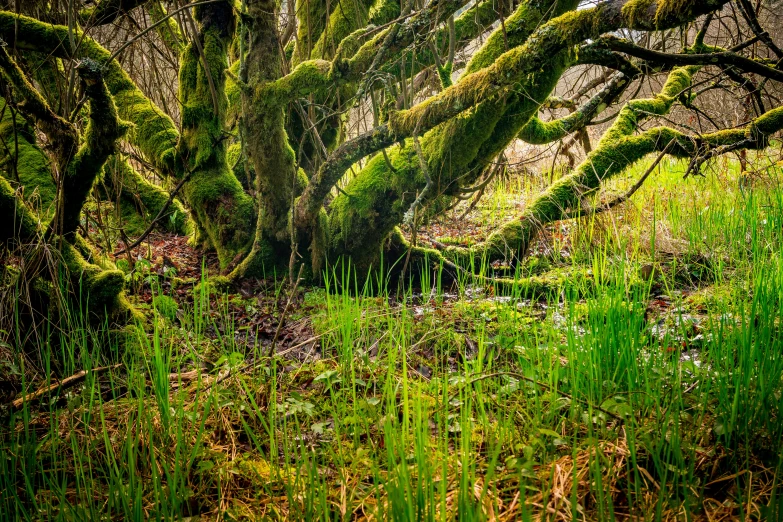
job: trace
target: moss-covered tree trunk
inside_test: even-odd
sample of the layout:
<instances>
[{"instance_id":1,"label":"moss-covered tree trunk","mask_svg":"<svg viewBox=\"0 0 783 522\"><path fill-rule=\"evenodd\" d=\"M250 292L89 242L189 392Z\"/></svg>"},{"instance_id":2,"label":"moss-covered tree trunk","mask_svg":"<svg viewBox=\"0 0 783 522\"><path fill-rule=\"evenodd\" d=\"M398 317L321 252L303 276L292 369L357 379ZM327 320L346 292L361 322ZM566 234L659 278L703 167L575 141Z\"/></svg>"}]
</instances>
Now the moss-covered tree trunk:
<instances>
[{"instance_id":1,"label":"moss-covered tree trunk","mask_svg":"<svg viewBox=\"0 0 783 522\"><path fill-rule=\"evenodd\" d=\"M184 165L184 176L190 176L184 187L184 195L193 212L200 236L206 245L215 249L223 267L236 263L248 252L252 241L256 210L253 200L245 191L229 167L226 156L230 137L225 126L227 103L225 88L229 45L234 34L235 18L232 8L227 1L196 7L194 19L198 25L197 40L188 45L182 53L179 77L180 100L182 104L182 134L178 151Z\"/></svg>"},{"instance_id":2,"label":"moss-covered tree trunk","mask_svg":"<svg viewBox=\"0 0 783 522\"><path fill-rule=\"evenodd\" d=\"M236 269L233 274L237 277L261 275L264 268L287 264L290 251L290 236L289 217L291 204L306 182L304 175L297 167L294 152L289 143L285 128L284 103L265 93L260 87L283 77L284 58L277 29L277 3L273 0L248 0L247 4L246 29L240 37L246 38L241 47L247 50L240 67L239 75L242 115L239 122L245 152L255 174L255 187L261 210L255 223L252 247L249 254Z\"/></svg>"}]
</instances>

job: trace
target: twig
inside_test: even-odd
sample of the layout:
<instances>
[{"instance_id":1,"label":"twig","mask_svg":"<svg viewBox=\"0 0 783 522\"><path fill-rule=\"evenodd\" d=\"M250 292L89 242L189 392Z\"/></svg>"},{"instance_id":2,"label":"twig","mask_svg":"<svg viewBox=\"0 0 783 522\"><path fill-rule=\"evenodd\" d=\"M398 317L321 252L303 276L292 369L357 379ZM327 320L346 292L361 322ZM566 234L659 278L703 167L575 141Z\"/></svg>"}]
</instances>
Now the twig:
<instances>
[{"instance_id":1,"label":"twig","mask_svg":"<svg viewBox=\"0 0 783 522\"><path fill-rule=\"evenodd\" d=\"M152 231L159 220L164 216L166 211L182 187L188 180L190 176L190 171L181 180L170 194L168 199L164 205L161 208L156 216L142 235L129 245L128 244L125 248L114 253L115 256L128 252L140 245Z\"/></svg>"},{"instance_id":2,"label":"twig","mask_svg":"<svg viewBox=\"0 0 783 522\"><path fill-rule=\"evenodd\" d=\"M44 387L17 399L10 403L10 408L14 410L19 410L26 404L36 400L48 394L54 394L68 388L72 387L86 378L90 374L99 374L122 366L122 364L116 364L116 365L93 368L92 370L82 370L60 381Z\"/></svg>"},{"instance_id":3,"label":"twig","mask_svg":"<svg viewBox=\"0 0 783 522\"><path fill-rule=\"evenodd\" d=\"M302 272L304 267L303 263L300 267L297 278L290 293L285 307L282 314L274 336L267 356L271 358L274 353L278 338L287 314L293 299L292 299L296 292L299 284L302 280Z\"/></svg>"},{"instance_id":4,"label":"twig","mask_svg":"<svg viewBox=\"0 0 783 522\"><path fill-rule=\"evenodd\" d=\"M575 397L558 389L553 388L549 385L528 377L522 374L515 372L500 371L479 376L467 382L467 385L471 385L477 382L500 376L508 376L534 384L548 391L556 393L568 399L582 404L588 407L603 413L611 417L620 422L625 422L624 418L600 407L593 405L589 401ZM455 393L449 400L449 403L456 395Z\"/></svg>"},{"instance_id":5,"label":"twig","mask_svg":"<svg viewBox=\"0 0 783 522\"><path fill-rule=\"evenodd\" d=\"M107 63L111 62L114 59L126 48L149 32L179 13L183 11L197 6L222 2L226 0L202 0L204 1L195 2L187 4L169 13L155 23L151 25L134 37L130 39L121 46L111 55L107 61Z\"/></svg>"}]
</instances>

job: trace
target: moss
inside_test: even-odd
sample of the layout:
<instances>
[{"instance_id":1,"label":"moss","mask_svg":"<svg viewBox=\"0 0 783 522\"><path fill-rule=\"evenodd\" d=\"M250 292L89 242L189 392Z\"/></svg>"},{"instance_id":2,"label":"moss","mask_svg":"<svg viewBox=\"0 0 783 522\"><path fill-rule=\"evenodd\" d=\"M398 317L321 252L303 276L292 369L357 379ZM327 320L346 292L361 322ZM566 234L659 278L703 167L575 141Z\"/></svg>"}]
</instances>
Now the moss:
<instances>
[{"instance_id":1,"label":"moss","mask_svg":"<svg viewBox=\"0 0 783 522\"><path fill-rule=\"evenodd\" d=\"M5 178L0 177L0 221L4 224L0 229L0 244L15 239L24 242L29 241L35 237L39 229L37 216L30 209L21 198L17 197L17 193Z\"/></svg>"},{"instance_id":2,"label":"moss","mask_svg":"<svg viewBox=\"0 0 783 522\"><path fill-rule=\"evenodd\" d=\"M783 129L783 107L778 107L768 111L756 119L748 127L747 136L758 141L764 141L773 134Z\"/></svg>"},{"instance_id":3,"label":"moss","mask_svg":"<svg viewBox=\"0 0 783 522\"><path fill-rule=\"evenodd\" d=\"M497 58L509 49L522 45L539 26L542 20L558 16L577 7L580 2L573 0L552 2L537 2L525 1L520 4L512 15L506 18L503 25L497 28L487 39L480 49L471 58L463 74L470 74L493 64Z\"/></svg>"},{"instance_id":4,"label":"moss","mask_svg":"<svg viewBox=\"0 0 783 522\"><path fill-rule=\"evenodd\" d=\"M377 261L381 242L401 221L403 216L415 198L415 192L405 190L405 187L423 186L424 181L419 170L418 161L413 147L407 146L403 148L395 147L388 150L388 157L395 171L390 174L383 155L377 155L369 161L366 167L345 188L345 193L336 197L330 208L329 219L330 239L329 258L335 260L341 256L349 256L355 268L359 270L366 269Z\"/></svg>"},{"instance_id":5,"label":"moss","mask_svg":"<svg viewBox=\"0 0 783 522\"><path fill-rule=\"evenodd\" d=\"M277 81L258 85L255 97L259 99L264 98L267 104L272 105L283 106L290 101L301 97L312 91L314 85L322 85L330 81L330 74L332 70L331 62L324 60L311 60L298 64L293 71Z\"/></svg>"},{"instance_id":6,"label":"moss","mask_svg":"<svg viewBox=\"0 0 783 522\"><path fill-rule=\"evenodd\" d=\"M235 267L228 276L228 281L236 281L246 278L262 279L274 274L280 274L287 273L290 256L290 249L288 244L274 242L268 239L261 232L256 238L249 252Z\"/></svg>"},{"instance_id":7,"label":"moss","mask_svg":"<svg viewBox=\"0 0 783 522\"><path fill-rule=\"evenodd\" d=\"M42 216L46 222L53 215L57 189L46 154L37 145L35 139L35 130L17 113L15 118L8 106L0 98L0 139L5 145L0 152L0 160L3 174L8 180L15 182L17 177L20 185L25 188L25 199L39 209Z\"/></svg>"},{"instance_id":8,"label":"moss","mask_svg":"<svg viewBox=\"0 0 783 522\"><path fill-rule=\"evenodd\" d=\"M286 132L286 107L273 97L264 96L263 89L256 89L243 96L243 117L241 123L242 136L263 136L264 139L250 139L246 141L245 152L255 171L255 191L259 196L259 204L263 211L259 213L254 236L254 256L261 252L261 245L267 241L273 244L291 244L289 220L292 202L301 192L308 179L297 167L297 159ZM281 80L283 67L276 38L260 30L253 38L245 60L247 83L256 86ZM250 16L265 27L274 27L277 21L262 1L248 6ZM300 65L299 71L303 73L302 78L309 75L311 63ZM288 81L283 77L281 85Z\"/></svg>"},{"instance_id":9,"label":"moss","mask_svg":"<svg viewBox=\"0 0 783 522\"><path fill-rule=\"evenodd\" d=\"M376 0L370 9L369 14L369 24L376 26L382 25L392 21L399 17L401 8L399 0Z\"/></svg>"},{"instance_id":10,"label":"moss","mask_svg":"<svg viewBox=\"0 0 783 522\"><path fill-rule=\"evenodd\" d=\"M256 214L253 200L243 190L236 178L226 165L218 165L209 169L203 168L193 174L184 189L186 198L192 205L192 210L201 226L211 245L216 249L222 267L228 266L238 254L246 252L253 237L252 232Z\"/></svg>"},{"instance_id":11,"label":"moss","mask_svg":"<svg viewBox=\"0 0 783 522\"><path fill-rule=\"evenodd\" d=\"M327 20L325 0L297 0L296 5L296 10L298 17L298 24L296 40L292 58L294 65L306 60L310 59L312 50L315 44L320 38L326 25Z\"/></svg>"},{"instance_id":12,"label":"moss","mask_svg":"<svg viewBox=\"0 0 783 522\"><path fill-rule=\"evenodd\" d=\"M228 164L235 176L242 186L245 191L249 191L255 187L255 171L251 162L247 161L247 159L243 154L242 145L239 141L230 145L227 150L226 157Z\"/></svg>"},{"instance_id":13,"label":"moss","mask_svg":"<svg viewBox=\"0 0 783 522\"><path fill-rule=\"evenodd\" d=\"M236 61L228 68L228 72L225 78L225 91L227 100L226 123L230 127L237 121L241 113L241 98L242 90L237 82L238 78L240 61Z\"/></svg>"},{"instance_id":14,"label":"moss","mask_svg":"<svg viewBox=\"0 0 783 522\"><path fill-rule=\"evenodd\" d=\"M232 287L232 282L227 276L211 276L203 280L195 286L194 291L197 295L203 292L208 295L228 292Z\"/></svg>"},{"instance_id":15,"label":"moss","mask_svg":"<svg viewBox=\"0 0 783 522\"><path fill-rule=\"evenodd\" d=\"M144 232L169 199L170 193L146 180L125 158L116 155L108 160L105 168L104 185L108 191L105 195L109 200L119 202L119 210L123 228L132 237L137 236ZM175 199L171 203L156 225L161 229L170 232L183 235L188 234L191 230L187 212L180 202Z\"/></svg>"},{"instance_id":16,"label":"moss","mask_svg":"<svg viewBox=\"0 0 783 522\"><path fill-rule=\"evenodd\" d=\"M452 74L453 64L447 63L442 66L437 67L437 72L440 82L442 88L447 88L453 84L451 77Z\"/></svg>"},{"instance_id":17,"label":"moss","mask_svg":"<svg viewBox=\"0 0 783 522\"><path fill-rule=\"evenodd\" d=\"M316 58L332 58L340 42L354 31L367 25L369 18L369 11L372 3L367 0L351 0L330 4L333 10L330 14L328 24L313 46L310 56Z\"/></svg>"},{"instance_id":18,"label":"moss","mask_svg":"<svg viewBox=\"0 0 783 522\"><path fill-rule=\"evenodd\" d=\"M174 19L169 17L156 29L157 33L168 49L178 54L182 50L184 39ZM162 4L159 0L147 2L147 11L151 19L152 23L157 23L167 15L166 11Z\"/></svg>"}]
</instances>

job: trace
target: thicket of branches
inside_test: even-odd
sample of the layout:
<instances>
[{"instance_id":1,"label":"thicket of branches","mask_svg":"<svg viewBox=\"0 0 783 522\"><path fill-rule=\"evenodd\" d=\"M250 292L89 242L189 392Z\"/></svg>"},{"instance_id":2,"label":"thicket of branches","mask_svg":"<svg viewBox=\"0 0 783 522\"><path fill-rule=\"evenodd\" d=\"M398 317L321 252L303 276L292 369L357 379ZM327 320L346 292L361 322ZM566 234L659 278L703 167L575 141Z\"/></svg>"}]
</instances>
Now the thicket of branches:
<instances>
[{"instance_id":1,"label":"thicket of branches","mask_svg":"<svg viewBox=\"0 0 783 522\"><path fill-rule=\"evenodd\" d=\"M716 156L766 147L783 125L783 108L778 97L783 76L783 52L770 29L779 26L783 4L761 0L609 0L595 4L569 0L292 0L197 1L107 0L58 3L15 1L0 10L0 142L0 208L3 284L7 296L24 290L33 308L44 314L54 288L64 280L72 298L87 299L96 317L126 318L134 312L123 297L123 277L106 254L124 255L154 228L193 235L199 245L215 251L229 280L258 275L274 266L294 272L301 263L316 277L329 264L346 263L363 274L405 254L456 269L500 260L512 264L522 258L544 224L613 206L617 202L594 203L603 183L653 152L691 159L689 174L696 174ZM559 151L582 158L510 221L471 248L414 245L399 231L479 193L505 162L504 150L517 140L541 147L559 143ZM588 128L603 130L593 145Z\"/></svg>"}]
</instances>

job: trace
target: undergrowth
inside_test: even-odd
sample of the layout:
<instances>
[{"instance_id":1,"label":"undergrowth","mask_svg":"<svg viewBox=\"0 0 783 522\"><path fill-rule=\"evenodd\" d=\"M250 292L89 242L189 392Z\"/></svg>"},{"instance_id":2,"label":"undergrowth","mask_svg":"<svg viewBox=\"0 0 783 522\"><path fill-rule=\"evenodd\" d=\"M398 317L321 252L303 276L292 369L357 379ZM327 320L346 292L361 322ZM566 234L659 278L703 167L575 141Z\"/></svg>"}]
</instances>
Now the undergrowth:
<instances>
[{"instance_id":1,"label":"undergrowth","mask_svg":"<svg viewBox=\"0 0 783 522\"><path fill-rule=\"evenodd\" d=\"M556 281L543 299L474 282L467 276L448 286L435 273L423 272L404 287L364 283L349 273L326 273L323 288L294 289L273 281L259 294L229 293L204 271L201 279L174 284L150 272L143 281L153 296L144 302L150 323L118 332L84 324L76 310L66 315L64 331L30 352L14 344L24 332L2 332L0 376L18 398L91 368L77 386L54 388L17 406L4 406L0 436L0 514L3 520L364 520L781 520L783 369L783 191L774 165L743 174L728 160L705 178L681 179L685 165L669 162L629 203L615 211L548 228L532 257L510 274L520 280L533 274ZM479 230L499 209L512 195L499 185L475 211ZM574 284L556 275L570 269L587 275Z\"/></svg>"}]
</instances>

